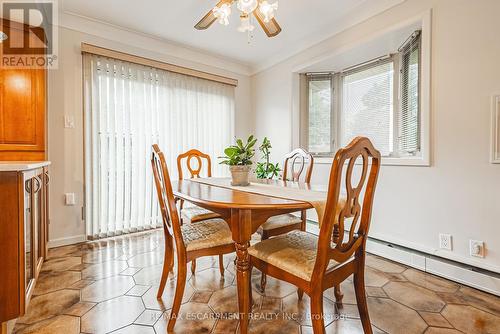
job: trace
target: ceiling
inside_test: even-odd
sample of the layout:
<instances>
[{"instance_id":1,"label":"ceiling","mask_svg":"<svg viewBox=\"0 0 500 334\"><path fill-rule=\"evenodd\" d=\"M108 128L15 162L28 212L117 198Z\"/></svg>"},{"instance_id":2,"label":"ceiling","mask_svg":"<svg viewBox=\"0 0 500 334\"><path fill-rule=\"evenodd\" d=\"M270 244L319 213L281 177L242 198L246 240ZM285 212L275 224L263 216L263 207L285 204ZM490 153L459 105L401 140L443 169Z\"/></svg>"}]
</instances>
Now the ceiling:
<instances>
[{"instance_id":1,"label":"ceiling","mask_svg":"<svg viewBox=\"0 0 500 334\"><path fill-rule=\"evenodd\" d=\"M273 38L268 38L258 26L249 42L246 34L237 31L239 21L235 6L228 27L216 23L206 31L194 30L195 23L219 1L215 0L148 0L144 1L128 0L64 0L60 7L64 13L76 15L142 33L229 58L235 61L255 68L266 66L284 59L340 31L387 9L405 0L280 0L277 19L283 29L281 34Z\"/></svg>"}]
</instances>

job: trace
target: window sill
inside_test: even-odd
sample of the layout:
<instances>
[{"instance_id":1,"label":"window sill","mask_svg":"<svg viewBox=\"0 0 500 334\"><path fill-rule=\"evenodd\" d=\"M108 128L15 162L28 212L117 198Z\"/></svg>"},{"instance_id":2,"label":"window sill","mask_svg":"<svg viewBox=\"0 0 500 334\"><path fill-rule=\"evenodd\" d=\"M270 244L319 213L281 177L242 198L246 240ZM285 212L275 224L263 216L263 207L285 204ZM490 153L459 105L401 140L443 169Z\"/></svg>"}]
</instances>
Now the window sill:
<instances>
[{"instance_id":1,"label":"window sill","mask_svg":"<svg viewBox=\"0 0 500 334\"><path fill-rule=\"evenodd\" d=\"M382 165L397 166L415 166L430 167L430 160L422 157L408 157L402 158L386 157L382 157L381 162ZM314 163L321 164L333 164L333 157L314 157Z\"/></svg>"}]
</instances>

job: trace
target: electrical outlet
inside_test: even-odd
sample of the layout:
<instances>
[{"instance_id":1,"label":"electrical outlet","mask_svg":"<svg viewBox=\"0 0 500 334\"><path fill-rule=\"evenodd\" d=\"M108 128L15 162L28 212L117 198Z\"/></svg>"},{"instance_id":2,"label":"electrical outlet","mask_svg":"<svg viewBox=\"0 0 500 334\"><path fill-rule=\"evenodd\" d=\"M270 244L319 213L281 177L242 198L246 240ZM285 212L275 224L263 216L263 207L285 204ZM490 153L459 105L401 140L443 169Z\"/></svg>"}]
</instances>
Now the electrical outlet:
<instances>
[{"instance_id":1,"label":"electrical outlet","mask_svg":"<svg viewBox=\"0 0 500 334\"><path fill-rule=\"evenodd\" d=\"M74 193L66 193L65 196L65 205L68 206L72 206L76 204L75 195Z\"/></svg>"},{"instance_id":2,"label":"electrical outlet","mask_svg":"<svg viewBox=\"0 0 500 334\"><path fill-rule=\"evenodd\" d=\"M439 245L440 249L452 250L452 236L449 234L439 234Z\"/></svg>"},{"instance_id":3,"label":"electrical outlet","mask_svg":"<svg viewBox=\"0 0 500 334\"><path fill-rule=\"evenodd\" d=\"M470 240L470 256L482 258L484 258L485 251L484 246L484 242L482 241L474 240Z\"/></svg>"}]
</instances>

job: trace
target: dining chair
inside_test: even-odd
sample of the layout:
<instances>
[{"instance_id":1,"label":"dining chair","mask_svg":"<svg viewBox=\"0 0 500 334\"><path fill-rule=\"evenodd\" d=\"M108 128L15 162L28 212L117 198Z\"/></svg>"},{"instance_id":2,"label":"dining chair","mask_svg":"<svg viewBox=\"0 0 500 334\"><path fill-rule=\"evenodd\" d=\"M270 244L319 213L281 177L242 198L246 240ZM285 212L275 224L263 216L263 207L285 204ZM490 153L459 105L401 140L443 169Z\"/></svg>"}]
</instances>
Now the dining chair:
<instances>
[{"instance_id":1,"label":"dining chair","mask_svg":"<svg viewBox=\"0 0 500 334\"><path fill-rule=\"evenodd\" d=\"M326 206L318 236L302 231L295 231L256 244L248 249L251 265L268 275L295 285L299 288L299 299L303 291L310 296L312 325L314 334L325 334L323 316L323 291L336 286L353 274L353 278L356 298L364 333L372 333L365 292L364 277L367 238L371 217L373 201L380 165L380 153L373 146L369 139L362 137L357 137L347 146L336 153L331 171ZM353 176L355 166L360 170ZM353 178L359 179L353 185ZM341 195L341 187L346 194Z\"/></svg>"},{"instance_id":2,"label":"dining chair","mask_svg":"<svg viewBox=\"0 0 500 334\"><path fill-rule=\"evenodd\" d=\"M294 150L286 155L284 161L282 179L284 181L290 181L297 182L301 181L305 183L310 183L314 164L314 159L311 153L310 153L300 148ZM306 210L302 210L299 217L293 214L285 214L271 217L262 225L258 232L261 236L261 240L266 240L272 237L288 233L294 230L300 230L305 231L306 223ZM265 273L262 273L260 286L261 292L265 292L266 282L267 282Z\"/></svg>"},{"instance_id":3,"label":"dining chair","mask_svg":"<svg viewBox=\"0 0 500 334\"><path fill-rule=\"evenodd\" d=\"M206 173L208 177L212 177L211 170L211 160L210 156L195 149L190 150L177 156L177 165L179 180L183 180L184 176L184 166L189 173L190 178L199 178L205 164L206 167ZM218 218L218 214L195 205L194 204L184 208L184 201L180 201L181 222L195 223L209 219ZM219 268L221 275L224 275L223 257L220 254L219 259ZM191 264L191 270L192 274L195 274L196 268L196 262L194 259ZM197 164L192 164L194 160Z\"/></svg>"},{"instance_id":4,"label":"dining chair","mask_svg":"<svg viewBox=\"0 0 500 334\"><path fill-rule=\"evenodd\" d=\"M181 224L164 155L155 143L153 150L151 161L156 188L162 216L165 244L165 251L163 269L159 288L157 294L158 300L162 296L169 273L173 268L174 243L177 256L177 279L174 299L167 328L168 332L173 330L182 300L186 282L187 263L201 257L227 254L236 251L229 227L223 219L217 218L201 221L195 224Z\"/></svg>"}]
</instances>

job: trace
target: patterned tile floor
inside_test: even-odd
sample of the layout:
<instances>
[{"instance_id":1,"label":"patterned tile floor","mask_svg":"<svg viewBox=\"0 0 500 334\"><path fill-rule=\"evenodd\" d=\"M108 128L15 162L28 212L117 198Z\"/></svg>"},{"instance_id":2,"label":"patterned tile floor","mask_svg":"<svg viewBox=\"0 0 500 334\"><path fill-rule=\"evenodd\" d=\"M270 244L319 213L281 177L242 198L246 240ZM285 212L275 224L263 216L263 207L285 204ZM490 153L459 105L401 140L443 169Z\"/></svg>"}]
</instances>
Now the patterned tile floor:
<instances>
[{"instance_id":1,"label":"patterned tile floor","mask_svg":"<svg viewBox=\"0 0 500 334\"><path fill-rule=\"evenodd\" d=\"M161 273L163 257L163 239L161 230L128 236L122 236L102 241L51 249L49 258L45 263L26 315L17 321L15 333L128 333L166 333L166 325L175 287L175 277L171 277L162 299L156 300L156 293ZM370 255L367 260L366 279L369 310L375 333L415 333L438 334L469 333L500 333L500 298ZM234 255L225 256L226 273L223 278L219 274L216 258L198 259L196 274L189 277L175 333L236 333L238 323L231 315L237 311L236 285L233 261ZM308 316L308 298L298 301L295 288L288 284L269 278L265 295L258 293L259 272L253 271L255 313L250 325L251 333L313 333ZM324 301L327 333L362 333L352 283L346 281L342 287L345 296L343 306L334 304L333 291L326 291Z\"/></svg>"}]
</instances>

